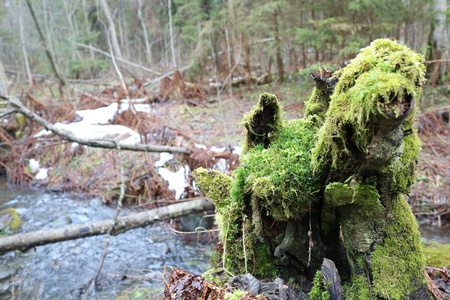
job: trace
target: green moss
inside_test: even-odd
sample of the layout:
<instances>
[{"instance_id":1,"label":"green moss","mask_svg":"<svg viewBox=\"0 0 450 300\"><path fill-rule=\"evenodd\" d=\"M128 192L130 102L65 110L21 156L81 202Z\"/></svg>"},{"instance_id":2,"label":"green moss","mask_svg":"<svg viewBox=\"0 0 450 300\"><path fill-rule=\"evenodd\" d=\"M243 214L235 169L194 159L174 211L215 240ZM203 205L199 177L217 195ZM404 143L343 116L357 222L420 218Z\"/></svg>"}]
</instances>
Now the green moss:
<instances>
[{"instance_id":1,"label":"green moss","mask_svg":"<svg viewBox=\"0 0 450 300\"><path fill-rule=\"evenodd\" d=\"M414 292L414 283L422 283L426 280L423 274L425 265L419 231L413 215L410 208L403 195L399 195L392 205L389 209L392 214L388 218L388 223L385 228L386 237L384 239L384 245L378 246L373 253L372 265L373 283L373 289L374 293L381 297L388 299L403 299L408 295Z\"/></svg>"},{"instance_id":2,"label":"green moss","mask_svg":"<svg viewBox=\"0 0 450 300\"><path fill-rule=\"evenodd\" d=\"M0 211L0 220L4 220L7 222L11 221L9 224L9 229L12 230L16 230L20 228L21 224L21 220L17 211L13 208L7 208Z\"/></svg>"},{"instance_id":3,"label":"green moss","mask_svg":"<svg viewBox=\"0 0 450 300\"><path fill-rule=\"evenodd\" d=\"M241 157L241 166L234 173L236 180L233 184L231 193L233 199L240 203L245 203L252 195L258 198L259 210L265 210L277 220L286 220L290 218L300 218L309 210L310 202L314 197L315 192L320 188L318 177L314 176L310 167L310 150L314 143L314 135L317 129L312 121L304 120L292 120L283 122L283 129L278 133L278 138L272 141L270 148L266 149L261 145L251 148L246 155Z\"/></svg>"},{"instance_id":4,"label":"green moss","mask_svg":"<svg viewBox=\"0 0 450 300\"><path fill-rule=\"evenodd\" d=\"M256 258L257 258L255 266L253 270L248 270L252 272L251 273L260 278L276 278L277 268L276 270L277 259L271 255L269 250L267 248L266 244L261 242L257 242L257 244L254 248L254 253Z\"/></svg>"},{"instance_id":5,"label":"green moss","mask_svg":"<svg viewBox=\"0 0 450 300\"><path fill-rule=\"evenodd\" d=\"M361 275L356 275L351 278L351 280L343 285L343 293L344 299L351 300L372 299L368 280L365 276Z\"/></svg>"},{"instance_id":6,"label":"green moss","mask_svg":"<svg viewBox=\"0 0 450 300\"><path fill-rule=\"evenodd\" d=\"M417 169L418 159L420 154L421 148L421 141L418 136L417 129L409 125L410 126L405 126L404 130L412 130L411 134L404 137L403 140L403 151L400 156L399 160L395 161L390 167L390 171L394 174L394 178L391 184L391 191L395 193L409 194L411 190L411 186L416 182L417 176Z\"/></svg>"},{"instance_id":7,"label":"green moss","mask_svg":"<svg viewBox=\"0 0 450 300\"><path fill-rule=\"evenodd\" d=\"M321 272L317 271L314 278L313 282L313 286L309 294L308 294L311 300L328 300L330 299L330 295L327 289L327 285L323 282L323 276Z\"/></svg>"},{"instance_id":8,"label":"green moss","mask_svg":"<svg viewBox=\"0 0 450 300\"><path fill-rule=\"evenodd\" d=\"M334 182L327 185L324 192L325 198L322 215L322 230L326 235L330 234L336 226L337 213L340 217L340 223L342 235L347 249L357 250L363 252L367 251L372 243L381 239L379 230L384 224L384 209L381 203L379 194L374 183L370 184L371 178L364 183L358 182L353 180L348 184L338 182Z\"/></svg>"},{"instance_id":9,"label":"green moss","mask_svg":"<svg viewBox=\"0 0 450 300\"><path fill-rule=\"evenodd\" d=\"M242 297L246 295L248 292L237 289L236 289L231 293L225 294L224 299L227 300L238 300Z\"/></svg>"},{"instance_id":10,"label":"green moss","mask_svg":"<svg viewBox=\"0 0 450 300\"><path fill-rule=\"evenodd\" d=\"M426 264L428 266L437 268L448 267L450 266L450 244L443 244L436 242L430 242L424 244L423 250L425 258Z\"/></svg>"},{"instance_id":11,"label":"green moss","mask_svg":"<svg viewBox=\"0 0 450 300\"><path fill-rule=\"evenodd\" d=\"M371 141L376 126L372 126L370 122L375 122L379 119L399 115L404 109L398 100L411 96L416 100L420 99L425 69L422 56L395 42L387 39L375 40L369 47L362 50L360 54L345 68L340 71L340 79L331 98L331 103L326 115L326 120L318 133L318 140L313 152L312 165L317 172L328 163L334 168L338 166L341 159L346 155L353 154L348 145L355 145L361 152L365 151L366 147ZM416 110L405 120L405 124L412 124L417 115ZM350 129L354 133L350 137L347 133Z\"/></svg>"},{"instance_id":12,"label":"green moss","mask_svg":"<svg viewBox=\"0 0 450 300\"><path fill-rule=\"evenodd\" d=\"M314 87L312 94L309 100L305 102L305 118L311 117L318 123L322 124L324 120L326 112L328 108L330 100L330 95L316 87Z\"/></svg>"},{"instance_id":13,"label":"green moss","mask_svg":"<svg viewBox=\"0 0 450 300\"><path fill-rule=\"evenodd\" d=\"M232 178L224 174L214 170L209 171L203 168L198 168L192 172L192 174L198 184L209 198L213 200L218 210L221 211L228 210L230 202L229 197L230 187L232 182Z\"/></svg>"}]
</instances>

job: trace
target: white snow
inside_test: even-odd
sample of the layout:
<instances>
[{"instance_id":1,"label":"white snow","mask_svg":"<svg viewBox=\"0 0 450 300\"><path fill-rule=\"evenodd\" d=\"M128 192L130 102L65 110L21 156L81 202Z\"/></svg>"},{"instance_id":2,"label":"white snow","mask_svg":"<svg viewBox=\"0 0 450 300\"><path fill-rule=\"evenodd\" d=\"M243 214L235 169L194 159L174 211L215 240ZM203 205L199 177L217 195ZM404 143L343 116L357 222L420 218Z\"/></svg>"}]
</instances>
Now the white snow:
<instances>
[{"instance_id":1,"label":"white snow","mask_svg":"<svg viewBox=\"0 0 450 300\"><path fill-rule=\"evenodd\" d=\"M233 153L234 153L240 156L243 150L243 148L239 146L236 146L233 151Z\"/></svg>"},{"instance_id":2,"label":"white snow","mask_svg":"<svg viewBox=\"0 0 450 300\"><path fill-rule=\"evenodd\" d=\"M170 190L174 190L176 194L175 199L179 199L187 185L186 176L188 172L189 168L187 165L185 167L181 167L177 172L173 172L165 168L159 168L158 171L162 178L168 182L169 188Z\"/></svg>"},{"instance_id":3,"label":"white snow","mask_svg":"<svg viewBox=\"0 0 450 300\"><path fill-rule=\"evenodd\" d=\"M214 168L217 170L222 172L226 172L227 170L227 164L225 159L221 158L215 165Z\"/></svg>"},{"instance_id":4,"label":"white snow","mask_svg":"<svg viewBox=\"0 0 450 300\"><path fill-rule=\"evenodd\" d=\"M35 178L38 180L42 180L47 178L48 176L48 170L50 169L46 168L41 168L37 174L36 174Z\"/></svg>"},{"instance_id":5,"label":"white snow","mask_svg":"<svg viewBox=\"0 0 450 300\"><path fill-rule=\"evenodd\" d=\"M160 167L164 166L164 164L174 158L174 155L171 154L167 152L161 152L160 155L160 160L155 163L155 167Z\"/></svg>"},{"instance_id":6,"label":"white snow","mask_svg":"<svg viewBox=\"0 0 450 300\"><path fill-rule=\"evenodd\" d=\"M32 173L36 172L40 169L40 165L39 161L36 161L38 160L32 158L32 159L29 160L29 166L31 170Z\"/></svg>"},{"instance_id":7,"label":"white snow","mask_svg":"<svg viewBox=\"0 0 450 300\"><path fill-rule=\"evenodd\" d=\"M212 151L219 153L224 152L226 149L226 147L223 147L219 148L215 146L213 146L209 149Z\"/></svg>"},{"instance_id":8,"label":"white snow","mask_svg":"<svg viewBox=\"0 0 450 300\"><path fill-rule=\"evenodd\" d=\"M84 110L80 110L75 113L83 119L81 121L68 124L56 123L55 127L69 131L78 137L89 139L114 139L119 140L124 143L140 143L140 135L130 128L120 125L101 125L108 123L114 116L117 110L117 103L114 103L108 106L95 109ZM134 99L131 103L136 103L134 107L136 111L145 112L151 112L151 106L148 104L142 104L143 99ZM127 110L129 108L129 104L127 100L122 100L120 112ZM42 130L34 137L38 137L51 134L51 131L46 130Z\"/></svg>"}]
</instances>

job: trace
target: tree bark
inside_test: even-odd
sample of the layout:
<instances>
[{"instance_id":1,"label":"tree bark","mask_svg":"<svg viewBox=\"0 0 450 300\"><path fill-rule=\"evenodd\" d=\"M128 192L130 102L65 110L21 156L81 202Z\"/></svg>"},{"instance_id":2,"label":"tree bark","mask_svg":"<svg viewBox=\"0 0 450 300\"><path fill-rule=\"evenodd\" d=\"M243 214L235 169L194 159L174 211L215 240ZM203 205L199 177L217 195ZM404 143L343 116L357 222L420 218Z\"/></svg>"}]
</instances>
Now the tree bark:
<instances>
[{"instance_id":1,"label":"tree bark","mask_svg":"<svg viewBox=\"0 0 450 300\"><path fill-rule=\"evenodd\" d=\"M108 34L111 40L112 45L114 53L115 53L116 57L121 58L122 56L120 48L117 37L116 29L112 15L106 0L100 0L100 3L108 23Z\"/></svg>"},{"instance_id":2,"label":"tree bark","mask_svg":"<svg viewBox=\"0 0 450 300\"><path fill-rule=\"evenodd\" d=\"M2 97L10 102L12 106L22 113L23 115L63 138L73 142L93 147L105 148L109 148L125 150L149 152L163 152L176 153L189 154L192 152L185 148L168 146L141 144L128 144L111 140L94 140L81 138L77 137L72 133L63 129L59 129L54 125L39 116L23 105L20 100L12 97Z\"/></svg>"},{"instance_id":3,"label":"tree bark","mask_svg":"<svg viewBox=\"0 0 450 300\"><path fill-rule=\"evenodd\" d=\"M280 12L279 7L278 9L274 10L273 14L274 30L276 57L278 72L279 81L282 83L284 80L284 68L283 61L281 53L281 43L279 35L279 30L278 28L279 24L278 20L279 10Z\"/></svg>"},{"instance_id":4,"label":"tree bark","mask_svg":"<svg viewBox=\"0 0 450 300\"><path fill-rule=\"evenodd\" d=\"M106 234L113 223L113 219L93 223L73 225L65 227L19 234L0 238L0 253L15 250L19 250L24 251L33 247L63 241L77 239L92 236ZM178 217L190 214L214 209L214 205L210 202L204 199L198 199L190 201L184 202L171 205L125 216L118 219L116 224L111 232L113 236L135 228L147 226L155 222Z\"/></svg>"},{"instance_id":5,"label":"tree bark","mask_svg":"<svg viewBox=\"0 0 450 300\"><path fill-rule=\"evenodd\" d=\"M145 53L146 60L149 67L152 63L152 57L151 46L149 40L148 32L147 27L144 21L142 11L142 0L138 0L138 5L139 3L138 10L138 18L140 22L142 29L146 52Z\"/></svg>"},{"instance_id":6,"label":"tree bark","mask_svg":"<svg viewBox=\"0 0 450 300\"><path fill-rule=\"evenodd\" d=\"M0 59L0 95L7 95L8 81L3 65Z\"/></svg>"},{"instance_id":7,"label":"tree bark","mask_svg":"<svg viewBox=\"0 0 450 300\"><path fill-rule=\"evenodd\" d=\"M39 23L37 19L33 8L31 4L30 0L26 0L26 2L30 11L32 17L38 32L39 36L44 47L45 52L48 59L55 74L55 75L59 80L62 86L66 86L66 82L64 78L59 71L54 60L54 58L50 51L50 48L41 30Z\"/></svg>"},{"instance_id":8,"label":"tree bark","mask_svg":"<svg viewBox=\"0 0 450 300\"><path fill-rule=\"evenodd\" d=\"M170 40L172 59L173 67L177 69L178 68L175 56L174 37L173 33L172 14L172 0L168 0L168 8L169 24Z\"/></svg>"}]
</instances>

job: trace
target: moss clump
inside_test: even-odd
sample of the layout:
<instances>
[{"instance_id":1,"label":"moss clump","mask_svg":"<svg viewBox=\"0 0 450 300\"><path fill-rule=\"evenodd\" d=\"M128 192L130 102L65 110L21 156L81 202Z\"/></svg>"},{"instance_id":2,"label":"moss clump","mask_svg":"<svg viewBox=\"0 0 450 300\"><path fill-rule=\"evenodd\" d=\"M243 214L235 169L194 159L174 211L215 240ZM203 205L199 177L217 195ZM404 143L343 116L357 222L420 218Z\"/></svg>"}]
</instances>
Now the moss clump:
<instances>
[{"instance_id":1,"label":"moss clump","mask_svg":"<svg viewBox=\"0 0 450 300\"><path fill-rule=\"evenodd\" d=\"M16 230L20 228L21 224L21 220L16 209L12 208L7 208L0 211L0 220L5 221L2 223L6 223L5 226L9 221L9 229L12 230Z\"/></svg>"},{"instance_id":2,"label":"moss clump","mask_svg":"<svg viewBox=\"0 0 450 300\"><path fill-rule=\"evenodd\" d=\"M389 209L390 213L385 230L384 244L376 248L372 255L373 292L379 296L388 299L403 299L415 291L413 283L420 284L424 284L425 280L423 274L425 266L419 231L413 215L410 208L403 195L399 195L392 205Z\"/></svg>"},{"instance_id":3,"label":"moss clump","mask_svg":"<svg viewBox=\"0 0 450 300\"><path fill-rule=\"evenodd\" d=\"M323 276L321 272L317 271L314 278L313 282L313 286L309 294L308 294L311 300L328 300L330 299L330 295L327 289L327 287L323 280Z\"/></svg>"},{"instance_id":4,"label":"moss clump","mask_svg":"<svg viewBox=\"0 0 450 300\"><path fill-rule=\"evenodd\" d=\"M314 135L318 127L311 121L302 119L296 120L284 121L282 128L279 132L278 138L272 141L270 148L266 149L261 145L251 148L241 159L241 166L233 173L236 179L232 186L231 194L233 199L239 203L243 203L252 196L258 198L259 211L264 210L274 218L278 220L287 220L291 218L301 218L309 209L311 200L320 187L318 178L314 176L310 167L311 158L310 151L315 143Z\"/></svg>"},{"instance_id":5,"label":"moss clump","mask_svg":"<svg viewBox=\"0 0 450 300\"><path fill-rule=\"evenodd\" d=\"M391 184L391 192L406 194L409 194L411 190L411 186L416 182L417 176L417 170L418 158L420 154L421 149L421 141L418 136L417 129L408 124L403 125L404 130L410 130L413 132L411 134L404 137L403 140L403 150L401 154L399 159L393 162L390 166L388 172L394 173L394 178Z\"/></svg>"},{"instance_id":6,"label":"moss clump","mask_svg":"<svg viewBox=\"0 0 450 300\"><path fill-rule=\"evenodd\" d=\"M381 39L373 42L369 47L362 49L361 53L345 68L340 71L340 79L331 98L331 103L326 115L326 120L318 135L318 141L313 152L312 166L317 171L329 164L334 168L341 164L342 159L355 154L355 146L359 151L364 152L377 128L371 124L383 118L398 117L403 113L406 108L403 104L409 104L411 100L420 98L422 85L424 81L425 68L423 64L423 57L404 46L387 39ZM416 117L416 113L411 113L404 122L411 125ZM350 130L353 134L349 135Z\"/></svg>"},{"instance_id":7,"label":"moss clump","mask_svg":"<svg viewBox=\"0 0 450 300\"><path fill-rule=\"evenodd\" d=\"M448 267L450 266L450 244L443 244L436 242L430 242L424 244L423 250L425 258L426 264L428 266L437 268Z\"/></svg>"},{"instance_id":8,"label":"moss clump","mask_svg":"<svg viewBox=\"0 0 450 300\"><path fill-rule=\"evenodd\" d=\"M362 275L357 275L352 277L350 281L343 285L343 293L344 299L351 300L372 299L371 294L369 286L369 282L367 278Z\"/></svg>"},{"instance_id":9,"label":"moss clump","mask_svg":"<svg viewBox=\"0 0 450 300\"><path fill-rule=\"evenodd\" d=\"M199 168L191 172L197 183L203 190L208 197L211 198L219 209L228 208L229 202L229 195L230 187L232 182L232 178L220 172L213 170L209 171L203 168Z\"/></svg>"}]
</instances>

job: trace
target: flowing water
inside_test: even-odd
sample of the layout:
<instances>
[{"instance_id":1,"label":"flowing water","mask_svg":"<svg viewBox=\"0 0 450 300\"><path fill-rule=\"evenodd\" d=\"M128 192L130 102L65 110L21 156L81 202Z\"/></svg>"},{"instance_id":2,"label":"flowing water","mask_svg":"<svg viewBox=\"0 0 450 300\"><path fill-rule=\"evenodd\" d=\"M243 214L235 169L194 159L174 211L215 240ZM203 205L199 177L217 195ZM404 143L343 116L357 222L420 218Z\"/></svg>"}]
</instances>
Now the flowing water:
<instances>
[{"instance_id":1,"label":"flowing water","mask_svg":"<svg viewBox=\"0 0 450 300\"><path fill-rule=\"evenodd\" d=\"M115 299L120 290L137 285L158 294L165 288L160 274L170 272L170 265L199 274L203 273L209 266L209 259L212 246L203 246L195 241L189 242L171 233L165 224L161 223L128 231L117 236L111 236L109 248L99 279L101 286L86 299ZM0 299L78 299L81 288L93 278L104 249L105 235L39 246L24 253L11 251L0 256ZM0 208L15 207L22 220L21 232L26 232L49 229L73 224L86 223L113 218L115 210L101 205L101 200L80 200L64 194L53 194L5 186L4 182L0 182ZM121 216L130 212L125 210ZM127 275L125 280L122 275Z\"/></svg>"}]
</instances>

